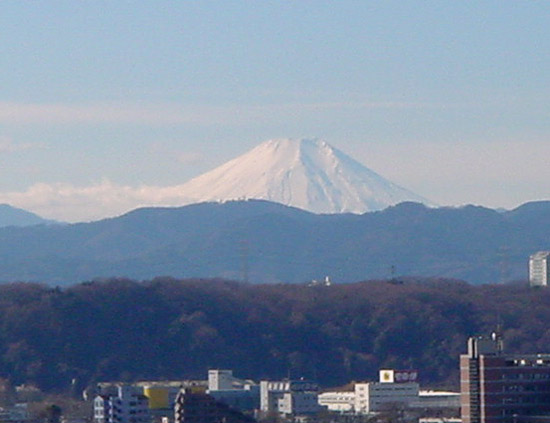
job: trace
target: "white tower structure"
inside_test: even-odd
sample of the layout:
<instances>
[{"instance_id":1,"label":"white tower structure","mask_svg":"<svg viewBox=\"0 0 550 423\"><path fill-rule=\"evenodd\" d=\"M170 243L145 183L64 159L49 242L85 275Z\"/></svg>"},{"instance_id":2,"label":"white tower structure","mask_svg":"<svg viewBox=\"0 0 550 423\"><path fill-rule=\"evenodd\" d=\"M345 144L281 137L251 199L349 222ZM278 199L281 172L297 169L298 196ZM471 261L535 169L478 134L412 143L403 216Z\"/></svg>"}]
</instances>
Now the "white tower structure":
<instances>
[{"instance_id":1,"label":"white tower structure","mask_svg":"<svg viewBox=\"0 0 550 423\"><path fill-rule=\"evenodd\" d=\"M529 280L530 286L536 287L539 286L548 286L548 280L550 273L549 267L550 263L550 251L540 251L530 256L529 265Z\"/></svg>"}]
</instances>

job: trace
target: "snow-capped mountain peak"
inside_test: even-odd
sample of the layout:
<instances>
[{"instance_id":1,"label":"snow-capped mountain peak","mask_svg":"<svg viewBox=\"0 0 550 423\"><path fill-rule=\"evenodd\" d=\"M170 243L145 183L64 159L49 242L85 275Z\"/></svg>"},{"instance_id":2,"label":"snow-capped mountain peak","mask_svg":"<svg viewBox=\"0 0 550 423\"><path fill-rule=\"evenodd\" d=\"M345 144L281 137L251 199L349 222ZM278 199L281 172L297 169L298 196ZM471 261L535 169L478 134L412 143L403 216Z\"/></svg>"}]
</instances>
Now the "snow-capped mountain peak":
<instances>
[{"instance_id":1,"label":"snow-capped mountain peak","mask_svg":"<svg viewBox=\"0 0 550 423\"><path fill-rule=\"evenodd\" d=\"M368 211L379 210L404 201L414 201L428 203L427 200L389 181L323 141L312 139L275 139L264 142L246 153L208 172L193 179L180 187L182 196L197 202L208 201L222 201L240 199L262 199L281 203L318 213L340 213L344 212L361 213Z\"/></svg>"}]
</instances>

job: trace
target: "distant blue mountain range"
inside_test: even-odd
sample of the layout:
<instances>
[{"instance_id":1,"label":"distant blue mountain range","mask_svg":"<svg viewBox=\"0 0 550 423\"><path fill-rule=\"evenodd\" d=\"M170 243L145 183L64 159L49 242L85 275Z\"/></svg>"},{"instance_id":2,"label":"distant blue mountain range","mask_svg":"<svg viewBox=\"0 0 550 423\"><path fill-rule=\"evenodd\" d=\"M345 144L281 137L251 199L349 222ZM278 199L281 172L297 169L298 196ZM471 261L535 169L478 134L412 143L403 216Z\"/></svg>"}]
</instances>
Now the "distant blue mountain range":
<instances>
[{"instance_id":1,"label":"distant blue mountain range","mask_svg":"<svg viewBox=\"0 0 550 423\"><path fill-rule=\"evenodd\" d=\"M124 276L136 279L149 279L157 276L190 277L219 277L254 282L277 282L300 283L329 276L334 283L405 276L435 276L461 279L474 283L491 283L526 279L528 258L534 251L550 249L550 202L529 203L511 211L500 211L474 206L455 208L429 208L417 203L403 203L385 210L358 215L348 214L318 215L267 201L251 200L220 203L205 203L176 208L149 208L139 209L119 217L88 223L0 228L0 281L30 280L60 285L68 285L96 278Z\"/></svg>"},{"instance_id":2,"label":"distant blue mountain range","mask_svg":"<svg viewBox=\"0 0 550 423\"><path fill-rule=\"evenodd\" d=\"M44 219L37 215L28 211L5 204L0 204L0 227L12 226L16 226L20 227L25 226L30 226L39 224L54 223L50 220Z\"/></svg>"}]
</instances>

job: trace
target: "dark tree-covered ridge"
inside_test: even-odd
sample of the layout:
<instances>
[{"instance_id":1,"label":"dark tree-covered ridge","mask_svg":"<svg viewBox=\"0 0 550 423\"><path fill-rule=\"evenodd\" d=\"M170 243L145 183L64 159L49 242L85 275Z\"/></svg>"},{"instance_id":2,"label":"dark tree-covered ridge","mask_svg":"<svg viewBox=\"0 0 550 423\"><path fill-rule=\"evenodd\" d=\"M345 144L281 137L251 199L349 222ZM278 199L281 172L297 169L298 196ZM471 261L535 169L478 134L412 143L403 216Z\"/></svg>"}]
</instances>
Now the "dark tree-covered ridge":
<instances>
[{"instance_id":1,"label":"dark tree-covered ridge","mask_svg":"<svg viewBox=\"0 0 550 423\"><path fill-rule=\"evenodd\" d=\"M255 379L305 376L316 379L327 387L355 380L375 379L380 367L419 369L422 385L458 387L458 355L464 351L467 336L492 332L498 320L502 323L507 351L515 352L550 352L550 293L546 290L533 290L520 285L498 286L494 285L474 286L459 281L439 280L408 280L401 284L373 281L332 286L280 285L250 285L219 280L181 280L159 279L143 282L119 279L80 284L64 289L35 284L14 283L0 286L0 377L9 379L14 383L35 383L44 389L64 390L75 377L82 386L95 381L117 380L205 378L208 368L233 368L237 375Z\"/></svg>"},{"instance_id":2,"label":"dark tree-covered ridge","mask_svg":"<svg viewBox=\"0 0 550 423\"><path fill-rule=\"evenodd\" d=\"M526 279L528 257L536 251L549 249L550 229L550 201L529 203L507 212L472 206L453 208L430 208L414 203L403 203L382 211L362 214L316 215L305 211L259 200L221 203L204 203L175 208L147 208L135 210L122 216L94 222L65 225L40 225L22 228L12 227L0 228L0 281L38 281L61 286L96 278L121 276L142 280L166 274L180 279L193 277L235 279L246 279L258 283L301 283L329 275L337 283L389 277L394 274L427 277L434 276L465 280L472 283L494 283Z\"/></svg>"}]
</instances>

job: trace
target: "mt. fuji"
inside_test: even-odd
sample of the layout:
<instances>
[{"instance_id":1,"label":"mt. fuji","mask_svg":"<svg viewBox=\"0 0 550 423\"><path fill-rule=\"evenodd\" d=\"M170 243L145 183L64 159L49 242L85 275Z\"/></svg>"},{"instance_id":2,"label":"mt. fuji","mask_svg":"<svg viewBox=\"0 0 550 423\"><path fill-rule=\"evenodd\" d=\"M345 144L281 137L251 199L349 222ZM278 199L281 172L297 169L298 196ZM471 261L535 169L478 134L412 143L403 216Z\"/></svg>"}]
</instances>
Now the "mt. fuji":
<instances>
[{"instance_id":1,"label":"mt. fuji","mask_svg":"<svg viewBox=\"0 0 550 423\"><path fill-rule=\"evenodd\" d=\"M429 201L389 181L323 141L306 139L299 140L285 139L277 139L264 142L246 153L216 168L193 179L179 187L181 196L194 202L220 201L250 199L261 199L296 207L316 213L363 213L369 211L380 210L404 201L413 201L428 204Z\"/></svg>"}]
</instances>

